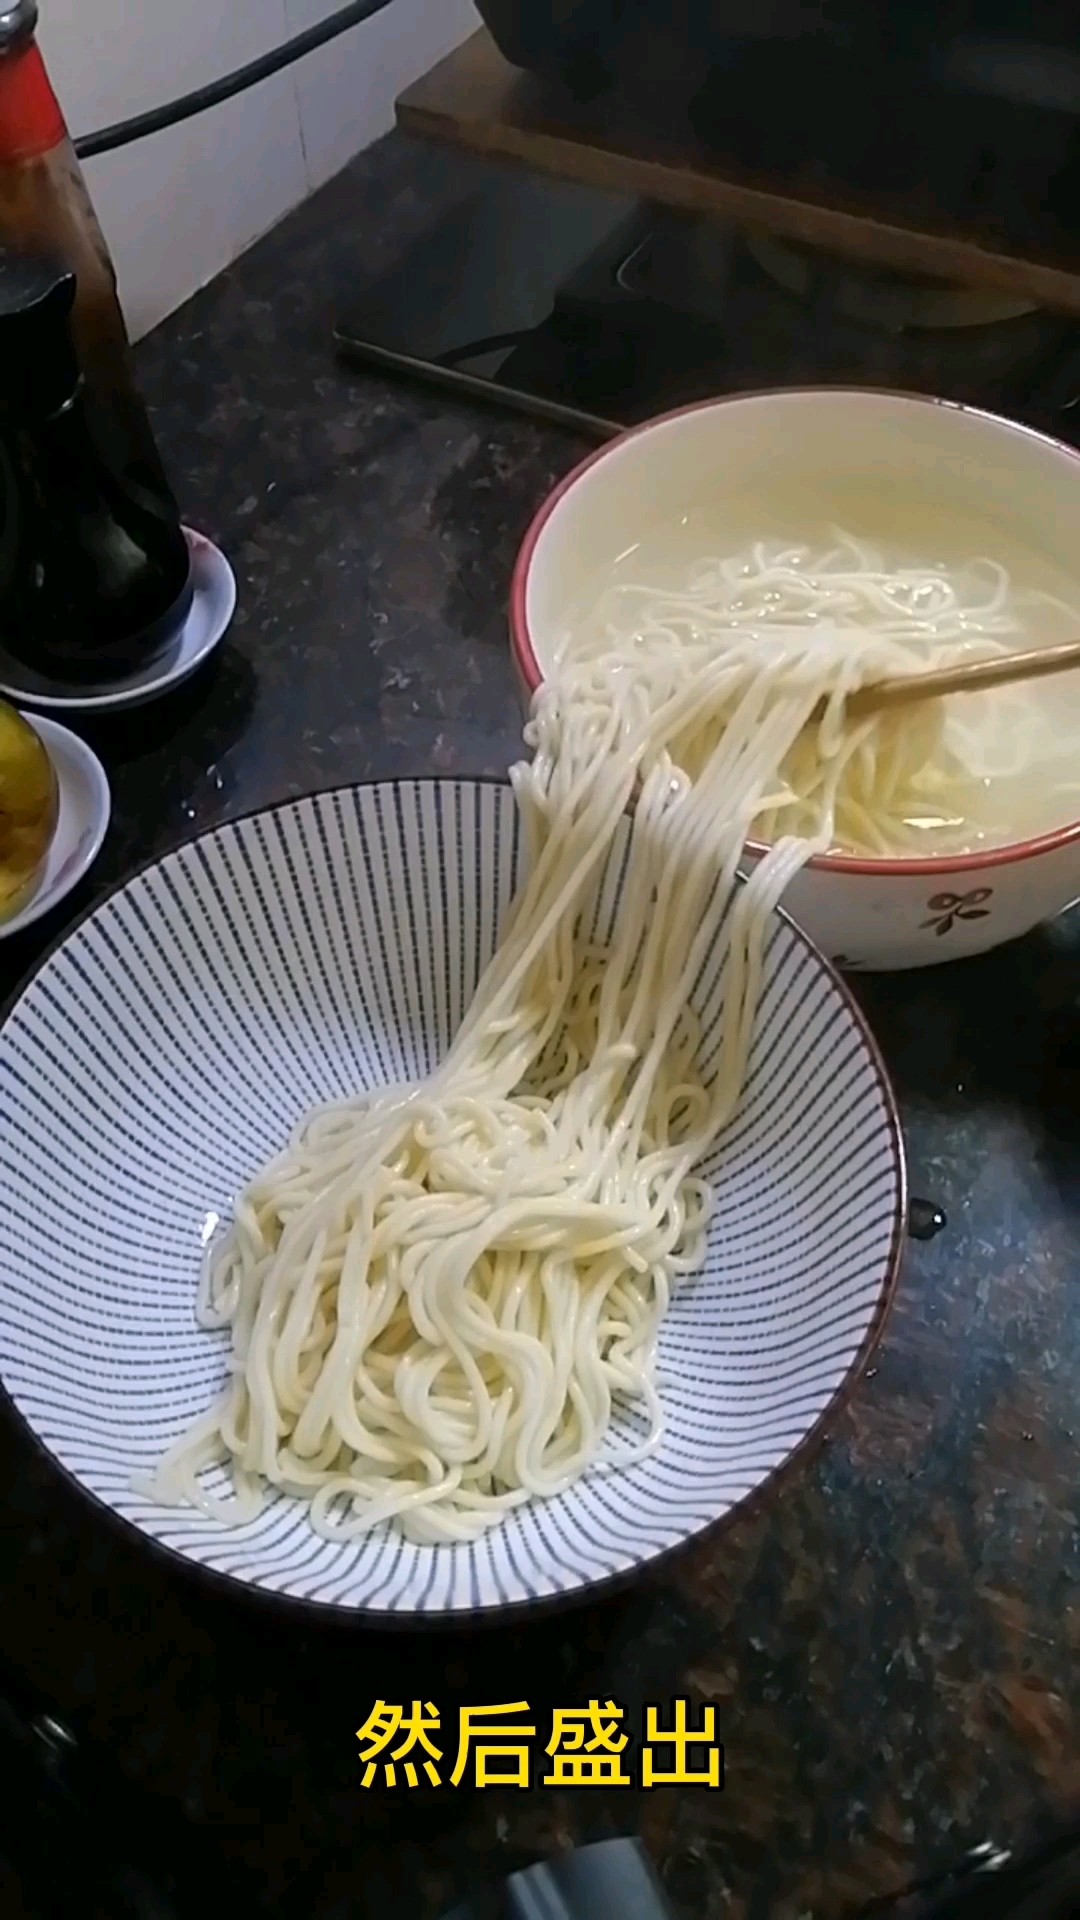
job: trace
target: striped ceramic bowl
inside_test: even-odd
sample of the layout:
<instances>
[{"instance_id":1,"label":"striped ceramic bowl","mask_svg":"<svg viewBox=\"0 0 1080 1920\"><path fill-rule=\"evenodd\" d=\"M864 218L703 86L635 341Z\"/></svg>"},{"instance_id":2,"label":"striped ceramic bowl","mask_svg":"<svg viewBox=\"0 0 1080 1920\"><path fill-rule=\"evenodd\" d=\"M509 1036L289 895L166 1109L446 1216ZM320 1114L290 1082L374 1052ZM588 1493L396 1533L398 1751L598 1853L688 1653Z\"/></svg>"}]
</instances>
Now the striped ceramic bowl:
<instances>
[{"instance_id":1,"label":"striped ceramic bowl","mask_svg":"<svg viewBox=\"0 0 1080 1920\"><path fill-rule=\"evenodd\" d=\"M519 848L517 811L505 785L429 780L343 789L268 810L197 839L133 878L72 931L29 982L0 1031L0 1094L7 1122L0 1139L0 1374L10 1398L43 1449L97 1502L165 1554L241 1586L311 1605L383 1618L469 1616L575 1596L620 1580L712 1528L775 1483L851 1389L879 1335L896 1276L905 1214L903 1153L893 1100L875 1048L848 993L804 937L780 915L771 929L763 1000L744 1103L707 1169L720 1192L704 1273L679 1289L660 1338L659 1369L668 1425L660 1451L633 1470L588 1478L562 1496L521 1509L475 1546L417 1548L387 1530L344 1546L314 1536L302 1505L280 1498L236 1531L140 1499L132 1483L212 1400L225 1379L227 1336L201 1331L193 1314L201 1249L241 1186L277 1150L308 1105L428 1071L444 1049L491 947L515 882ZM707 1031L723 996L723 969L697 995Z\"/></svg>"}]
</instances>

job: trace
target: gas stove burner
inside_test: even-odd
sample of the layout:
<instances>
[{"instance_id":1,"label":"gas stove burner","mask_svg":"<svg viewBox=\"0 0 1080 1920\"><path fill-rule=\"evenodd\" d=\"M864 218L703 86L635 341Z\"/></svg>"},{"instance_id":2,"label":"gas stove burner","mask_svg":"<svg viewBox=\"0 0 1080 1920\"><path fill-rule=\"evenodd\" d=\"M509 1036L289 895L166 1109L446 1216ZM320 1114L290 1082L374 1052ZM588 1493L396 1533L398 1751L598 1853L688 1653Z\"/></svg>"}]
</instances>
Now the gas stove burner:
<instances>
[{"instance_id":1,"label":"gas stove burner","mask_svg":"<svg viewBox=\"0 0 1080 1920\"><path fill-rule=\"evenodd\" d=\"M743 243L758 266L784 291L808 302L815 299L826 275L834 313L880 331L895 333L969 329L1008 323L1039 311L1035 303L1018 294L992 289L966 288L916 276L907 276L883 267L841 260L821 250L785 240L761 230L745 230Z\"/></svg>"},{"instance_id":2,"label":"gas stove burner","mask_svg":"<svg viewBox=\"0 0 1080 1920\"><path fill-rule=\"evenodd\" d=\"M650 303L655 323L664 312L707 329L696 350L708 357L708 339L723 343L723 372L716 384L748 387L830 380L938 392L975 404L1010 405L1003 392L1006 382L1020 390L1037 364L1076 333L1076 323L1007 292L959 287L856 263L756 229L736 229L705 218L672 218L654 210L629 233L625 249L609 270L618 295ZM605 294L596 261L584 275L560 289L560 302L598 311Z\"/></svg>"},{"instance_id":3,"label":"gas stove burner","mask_svg":"<svg viewBox=\"0 0 1080 1920\"><path fill-rule=\"evenodd\" d=\"M343 353L581 429L599 439L668 409L724 392L820 384L870 386L931 393L1019 418L1072 440L1080 433L1071 410L1080 392L1080 326L1074 316L1031 304L1015 293L971 289L882 271L755 230L748 235L726 220L630 202L534 175L492 170L479 184L470 183L452 209L441 208L391 275L378 282L336 330Z\"/></svg>"}]
</instances>

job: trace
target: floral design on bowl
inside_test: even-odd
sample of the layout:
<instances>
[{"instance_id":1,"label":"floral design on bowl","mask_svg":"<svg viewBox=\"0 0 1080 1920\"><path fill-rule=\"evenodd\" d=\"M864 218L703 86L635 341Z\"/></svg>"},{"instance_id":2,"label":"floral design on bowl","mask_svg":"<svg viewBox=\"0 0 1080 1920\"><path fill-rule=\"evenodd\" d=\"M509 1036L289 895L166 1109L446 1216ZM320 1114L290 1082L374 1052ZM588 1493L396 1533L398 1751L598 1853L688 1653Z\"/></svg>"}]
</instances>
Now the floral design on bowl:
<instances>
[{"instance_id":1,"label":"floral design on bowl","mask_svg":"<svg viewBox=\"0 0 1080 1920\"><path fill-rule=\"evenodd\" d=\"M984 903L992 899L993 889L989 887L980 887L962 895L948 891L936 893L929 898L926 904L932 917L922 922L923 930L934 929L939 937L949 933L958 921L973 921L989 917L990 910Z\"/></svg>"}]
</instances>

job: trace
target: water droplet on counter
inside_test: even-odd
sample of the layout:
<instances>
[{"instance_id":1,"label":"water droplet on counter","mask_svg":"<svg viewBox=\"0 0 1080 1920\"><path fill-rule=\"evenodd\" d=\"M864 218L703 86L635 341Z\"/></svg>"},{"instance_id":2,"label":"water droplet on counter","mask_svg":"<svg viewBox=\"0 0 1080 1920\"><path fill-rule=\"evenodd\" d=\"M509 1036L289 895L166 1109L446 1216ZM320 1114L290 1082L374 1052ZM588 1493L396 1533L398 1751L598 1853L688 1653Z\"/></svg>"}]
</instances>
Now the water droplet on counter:
<instances>
[{"instance_id":1,"label":"water droplet on counter","mask_svg":"<svg viewBox=\"0 0 1080 1920\"><path fill-rule=\"evenodd\" d=\"M943 1209L925 1199L913 1198L909 1205L908 1230L911 1237L922 1242L933 1240L947 1225L947 1217Z\"/></svg>"}]
</instances>

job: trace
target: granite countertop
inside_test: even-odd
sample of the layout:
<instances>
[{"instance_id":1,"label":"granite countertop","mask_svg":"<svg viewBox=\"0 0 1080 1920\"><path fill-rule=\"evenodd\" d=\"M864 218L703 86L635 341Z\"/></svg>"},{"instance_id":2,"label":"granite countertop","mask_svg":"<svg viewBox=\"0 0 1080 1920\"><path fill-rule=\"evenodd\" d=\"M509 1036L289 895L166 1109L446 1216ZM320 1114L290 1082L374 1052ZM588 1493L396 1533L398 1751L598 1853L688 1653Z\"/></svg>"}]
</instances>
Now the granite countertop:
<instances>
[{"instance_id":1,"label":"granite countertop","mask_svg":"<svg viewBox=\"0 0 1080 1920\"><path fill-rule=\"evenodd\" d=\"M1080 1802L1080 1312L1078 933L1065 922L994 957L859 985L902 1099L914 1190L944 1205L950 1226L932 1245L913 1246L878 1363L819 1455L774 1505L608 1603L506 1630L419 1636L314 1626L227 1598L163 1569L80 1504L6 1419L0 1430L3 1557L0 1652L84 1735L105 1744L151 1808L178 1815L241 1885L250 1908L331 1920L409 1910L431 1920L472 1882L586 1838L640 1831L684 1920L829 1920L988 1839L1016 1841ZM83 904L150 852L238 811L317 787L378 774L503 770L520 727L505 639L504 604L514 548L537 502L581 450L569 435L337 366L329 345L332 308L404 246L446 188L451 161L393 138L362 159L166 324L141 350L142 379L188 516L225 546L239 573L239 615L219 660L173 699L90 733L114 779L117 817ZM361 1791L354 1733L377 1697L458 1704L528 1697L537 1711L611 1695L638 1725L643 1705L683 1694L717 1706L727 1759L726 1790L374 1794ZM0 948L0 987L7 991L58 925Z\"/></svg>"}]
</instances>

